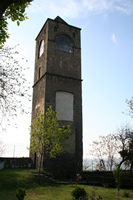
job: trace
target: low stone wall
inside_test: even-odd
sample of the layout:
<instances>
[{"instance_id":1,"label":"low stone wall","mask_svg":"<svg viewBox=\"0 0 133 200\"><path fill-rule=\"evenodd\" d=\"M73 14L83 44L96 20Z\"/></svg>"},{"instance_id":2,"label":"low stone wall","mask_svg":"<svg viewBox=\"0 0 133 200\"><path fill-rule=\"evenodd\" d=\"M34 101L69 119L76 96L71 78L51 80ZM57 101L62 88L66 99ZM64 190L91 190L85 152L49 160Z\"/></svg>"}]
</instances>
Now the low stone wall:
<instances>
[{"instance_id":1,"label":"low stone wall","mask_svg":"<svg viewBox=\"0 0 133 200\"><path fill-rule=\"evenodd\" d=\"M27 158L8 158L0 157L0 170L2 170L4 168L32 168L32 162L31 158L25 157Z\"/></svg>"},{"instance_id":2,"label":"low stone wall","mask_svg":"<svg viewBox=\"0 0 133 200\"><path fill-rule=\"evenodd\" d=\"M116 187L116 184L115 179L113 175L113 172L111 171L92 171L88 172L90 171L86 172L88 171L82 173L82 176L84 183L85 184L99 186L112 187ZM133 175L129 173L131 172L130 171L122 170L121 177L121 188L133 189Z\"/></svg>"}]
</instances>

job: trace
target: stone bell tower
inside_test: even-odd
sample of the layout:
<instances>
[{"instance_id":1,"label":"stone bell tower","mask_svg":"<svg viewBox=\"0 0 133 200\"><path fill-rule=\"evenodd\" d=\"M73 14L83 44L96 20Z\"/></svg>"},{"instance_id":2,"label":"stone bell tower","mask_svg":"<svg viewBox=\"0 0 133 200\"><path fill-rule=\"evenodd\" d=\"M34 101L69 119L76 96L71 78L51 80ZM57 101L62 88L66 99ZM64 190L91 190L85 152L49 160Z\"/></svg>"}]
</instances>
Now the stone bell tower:
<instances>
[{"instance_id":1,"label":"stone bell tower","mask_svg":"<svg viewBox=\"0 0 133 200\"><path fill-rule=\"evenodd\" d=\"M43 161L43 168L48 171L54 174L62 174L69 177L76 174L82 172L82 105L82 91L81 68L81 55L80 32L81 29L67 24L64 20L57 16L54 20L48 18L38 35L36 39L35 69L34 74L33 96L32 109L32 120L36 118L38 110L42 110L44 113L51 104L53 108L58 114L58 118L60 126L65 125L70 125L71 133L66 146L62 154L53 159L44 156ZM37 168L38 164L38 160L37 156L31 154L34 164Z\"/></svg>"}]
</instances>

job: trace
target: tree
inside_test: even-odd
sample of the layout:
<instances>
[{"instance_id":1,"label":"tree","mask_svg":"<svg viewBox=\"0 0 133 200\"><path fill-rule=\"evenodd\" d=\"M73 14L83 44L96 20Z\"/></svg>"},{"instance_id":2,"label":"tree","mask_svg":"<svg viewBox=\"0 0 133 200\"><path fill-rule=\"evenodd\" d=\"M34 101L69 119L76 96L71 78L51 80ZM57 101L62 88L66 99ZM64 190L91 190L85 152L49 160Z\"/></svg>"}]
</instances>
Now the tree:
<instances>
[{"instance_id":1,"label":"tree","mask_svg":"<svg viewBox=\"0 0 133 200\"><path fill-rule=\"evenodd\" d=\"M24 71L28 69L27 68L20 65L17 59L17 58L14 57L19 55L15 48L3 47L0 51L0 59L1 57L0 64L0 113L0 120L2 128L6 128L10 124L10 120L11 120L16 117L19 112L22 113L26 113L28 112L28 108L23 105L22 103L25 99L26 103L31 100L30 99L31 95L29 93L29 88L30 90L29 84L25 77Z\"/></svg>"},{"instance_id":2,"label":"tree","mask_svg":"<svg viewBox=\"0 0 133 200\"><path fill-rule=\"evenodd\" d=\"M126 160L126 162L131 164L130 171L130 173L132 173L133 165L133 132L130 132L128 146L129 147L125 149L125 153L124 151L122 152L121 150L120 154L122 157L125 156L125 161L124 160L123 158L122 162L125 162ZM133 117L133 96L130 100L126 99L126 102L129 108L129 114L131 117L132 119Z\"/></svg>"},{"instance_id":3,"label":"tree","mask_svg":"<svg viewBox=\"0 0 133 200\"><path fill-rule=\"evenodd\" d=\"M9 36L8 31L8 24L7 19L11 19L13 22L16 21L18 26L22 20L23 21L29 18L26 15L25 11L26 9L30 4L33 0L1 0L0 3L0 47L1 49L6 40Z\"/></svg>"},{"instance_id":4,"label":"tree","mask_svg":"<svg viewBox=\"0 0 133 200\"><path fill-rule=\"evenodd\" d=\"M33 153L35 153L40 156L40 160L39 173L40 175L40 169L42 164L42 160L44 153L45 152L50 158L54 158L63 151L63 150L66 145L66 141L69 137L70 130L69 126L64 126L61 128L59 127L57 113L54 111L53 110L51 105L46 112L45 115L40 111L38 112L36 120L33 121L31 127L31 140L30 151Z\"/></svg>"},{"instance_id":5,"label":"tree","mask_svg":"<svg viewBox=\"0 0 133 200\"><path fill-rule=\"evenodd\" d=\"M95 156L96 160L97 158L98 160L97 166L100 171L101 167L105 169L107 169L108 168L111 172L113 167L113 166L115 163L115 156L117 155L120 148L117 140L115 136L116 135L110 134L106 135L108 136L101 136L99 137L99 141L93 141L92 146L91 144L92 148L91 151L91 155Z\"/></svg>"},{"instance_id":6,"label":"tree","mask_svg":"<svg viewBox=\"0 0 133 200\"><path fill-rule=\"evenodd\" d=\"M133 164L133 133L128 125L124 126L119 129L118 128L117 135L118 136L116 136L119 141L120 141L122 145L120 146L122 147L120 151L119 152L120 155L122 159L119 164L119 166L120 168L122 164L126 162L128 162L130 165L130 172L132 172Z\"/></svg>"},{"instance_id":7,"label":"tree","mask_svg":"<svg viewBox=\"0 0 133 200\"><path fill-rule=\"evenodd\" d=\"M99 163L96 165L96 169L98 167L100 171L105 171L106 169L105 162L102 158L100 161L99 159Z\"/></svg>"},{"instance_id":8,"label":"tree","mask_svg":"<svg viewBox=\"0 0 133 200\"><path fill-rule=\"evenodd\" d=\"M86 158L84 158L83 161L83 171L91 170L92 163L91 162L91 161Z\"/></svg>"},{"instance_id":9,"label":"tree","mask_svg":"<svg viewBox=\"0 0 133 200\"><path fill-rule=\"evenodd\" d=\"M5 146L2 140L0 138L0 157L4 152L5 154Z\"/></svg>"},{"instance_id":10,"label":"tree","mask_svg":"<svg viewBox=\"0 0 133 200\"><path fill-rule=\"evenodd\" d=\"M121 185L121 180L122 170L120 169L118 164L116 164L114 170L113 169L113 174L115 179L116 185L116 187L118 191L118 200L119 200L119 193Z\"/></svg>"},{"instance_id":11,"label":"tree","mask_svg":"<svg viewBox=\"0 0 133 200\"><path fill-rule=\"evenodd\" d=\"M128 113L131 117L132 119L133 117L133 96L130 100L126 99L126 102L129 108L129 113Z\"/></svg>"}]
</instances>

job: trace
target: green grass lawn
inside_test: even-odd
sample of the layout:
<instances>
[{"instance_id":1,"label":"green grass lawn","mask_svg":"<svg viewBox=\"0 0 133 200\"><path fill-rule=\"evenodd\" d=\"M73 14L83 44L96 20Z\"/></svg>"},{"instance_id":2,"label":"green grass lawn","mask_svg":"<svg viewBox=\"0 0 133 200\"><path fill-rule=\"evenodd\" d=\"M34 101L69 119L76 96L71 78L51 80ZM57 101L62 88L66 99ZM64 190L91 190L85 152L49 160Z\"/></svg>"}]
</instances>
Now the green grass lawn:
<instances>
[{"instance_id":1,"label":"green grass lawn","mask_svg":"<svg viewBox=\"0 0 133 200\"><path fill-rule=\"evenodd\" d=\"M16 169L5 169L1 171L0 172L0 200L18 200L15 196L17 188L25 188L26 192L25 200L72 200L71 191L74 189L75 185L67 184L68 185L58 184L51 184L42 180L41 181L39 185L37 178L33 175L34 170ZM92 191L95 191L97 197L98 195L102 196L103 200L117 200L118 198L116 189L100 187L95 187L91 186L83 185L79 185L82 187L87 191L90 195ZM125 190L120 190L120 200L133 200L133 190L129 190L125 189L130 193L130 197L123 197L123 194Z\"/></svg>"}]
</instances>

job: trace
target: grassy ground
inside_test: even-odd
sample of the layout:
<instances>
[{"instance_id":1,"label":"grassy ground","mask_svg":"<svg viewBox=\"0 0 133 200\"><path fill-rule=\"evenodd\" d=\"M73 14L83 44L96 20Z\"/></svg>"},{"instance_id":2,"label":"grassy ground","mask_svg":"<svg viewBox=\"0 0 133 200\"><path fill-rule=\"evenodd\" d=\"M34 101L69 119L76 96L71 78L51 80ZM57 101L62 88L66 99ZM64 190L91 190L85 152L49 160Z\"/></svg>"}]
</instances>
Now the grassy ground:
<instances>
[{"instance_id":1,"label":"grassy ground","mask_svg":"<svg viewBox=\"0 0 133 200\"><path fill-rule=\"evenodd\" d=\"M68 185L58 184L52 184L47 182L43 180L42 179L39 185L37 178L33 175L34 170L14 169L5 169L1 171L0 172L0 200L18 200L15 196L17 188L25 188L26 192L25 200L72 200L71 191L74 189L75 185L67 184ZM96 187L84 185L79 185L82 187L90 194L91 194L93 190L96 194L96 196L102 196L103 200L117 200L118 198L117 194L117 190L115 189L100 187ZM120 190L120 200L133 200L133 190L125 190L131 194L129 198L125 197L123 197L124 190Z\"/></svg>"}]
</instances>

